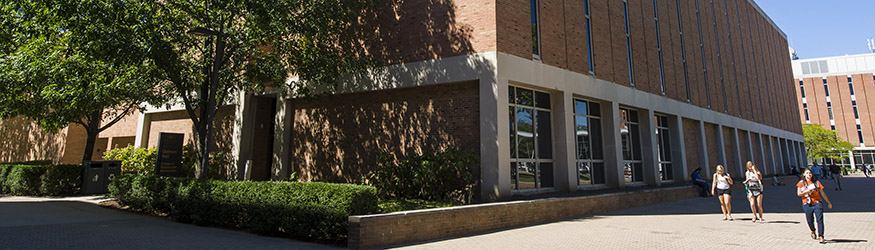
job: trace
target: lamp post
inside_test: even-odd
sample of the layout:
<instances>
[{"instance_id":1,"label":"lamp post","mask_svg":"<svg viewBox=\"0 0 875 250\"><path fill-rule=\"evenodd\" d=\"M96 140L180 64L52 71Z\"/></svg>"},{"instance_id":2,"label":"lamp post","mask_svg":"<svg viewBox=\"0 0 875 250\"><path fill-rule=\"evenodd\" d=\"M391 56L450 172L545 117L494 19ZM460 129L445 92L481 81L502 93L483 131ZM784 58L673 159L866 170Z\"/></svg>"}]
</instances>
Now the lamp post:
<instances>
[{"instance_id":1,"label":"lamp post","mask_svg":"<svg viewBox=\"0 0 875 250\"><path fill-rule=\"evenodd\" d=\"M201 88L201 97L208 96L208 101L206 107L201 107L201 117L200 122L205 124L198 126L203 126L201 146L202 153L200 174L198 178L202 179L206 179L207 170L209 163L209 148L212 143L212 119L215 114L216 98L216 94L218 86L218 74L222 64L222 60L224 53L224 41L222 32L202 27L194 27L186 33L198 36L215 36L216 42L214 56L210 73L210 85L207 93L203 93L207 88Z\"/></svg>"}]
</instances>

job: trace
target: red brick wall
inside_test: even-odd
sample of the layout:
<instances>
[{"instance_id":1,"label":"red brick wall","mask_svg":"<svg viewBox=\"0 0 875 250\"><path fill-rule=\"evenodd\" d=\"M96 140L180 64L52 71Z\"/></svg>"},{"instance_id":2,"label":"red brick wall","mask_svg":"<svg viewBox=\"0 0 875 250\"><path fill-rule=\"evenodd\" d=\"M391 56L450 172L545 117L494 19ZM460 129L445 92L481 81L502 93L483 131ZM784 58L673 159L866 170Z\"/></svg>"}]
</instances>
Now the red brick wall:
<instances>
[{"instance_id":1,"label":"red brick wall","mask_svg":"<svg viewBox=\"0 0 875 250\"><path fill-rule=\"evenodd\" d=\"M479 150L479 95L478 82L466 82L338 95L315 100L293 100L294 112L292 159L293 171L298 172L303 180L317 180L341 182L354 182L376 168L376 154L381 150L387 150L402 155L417 153L427 150L438 150L450 146L475 150ZM479 168L473 169L475 179L479 179Z\"/></svg>"},{"instance_id":2,"label":"red brick wall","mask_svg":"<svg viewBox=\"0 0 875 250\"><path fill-rule=\"evenodd\" d=\"M719 164L717 156L718 152L717 133L717 126L709 123L704 124L705 131L706 141L708 156L708 168L710 169L710 173L716 173L716 165Z\"/></svg>"},{"instance_id":3,"label":"red brick wall","mask_svg":"<svg viewBox=\"0 0 875 250\"><path fill-rule=\"evenodd\" d=\"M723 145L725 153L726 163L726 167L731 170L735 169L737 165L735 156L735 152L737 151L733 137L733 130L728 127L723 127L724 145Z\"/></svg>"},{"instance_id":4,"label":"red brick wall","mask_svg":"<svg viewBox=\"0 0 875 250\"><path fill-rule=\"evenodd\" d=\"M700 165L699 160L698 150L699 140L698 125L698 121L693 120L689 119L682 119L683 127L683 132L684 144L686 152L686 163L690 171L695 169L699 167L705 167Z\"/></svg>"},{"instance_id":5,"label":"red brick wall","mask_svg":"<svg viewBox=\"0 0 875 250\"><path fill-rule=\"evenodd\" d=\"M658 16L666 96L679 101L686 101L687 93L684 73L683 54L687 57L687 69L690 86L690 102L701 107L708 107L709 101L713 110L797 133L801 131L801 126L787 120L793 118L792 87L779 84L790 80L791 75L786 41L776 28L747 1L733 0L715 1L693 0L657 1ZM541 57L544 64L567 69L588 75L585 26L582 2L576 1L540 0ZM594 71L597 78L630 87L623 8L622 1L590 0ZM663 94L660 84L659 55L653 14L654 6L650 1L628 1L628 10L634 74L636 89L659 95ZM497 50L530 59L531 34L528 2L499 0L496 5L498 43ZM679 9L683 26L684 42L680 38L678 15ZM764 115L763 110L779 111ZM700 6L697 19L696 2ZM681 51L681 43L685 46L685 51Z\"/></svg>"},{"instance_id":6,"label":"red brick wall","mask_svg":"<svg viewBox=\"0 0 875 250\"><path fill-rule=\"evenodd\" d=\"M383 6L375 13L377 25L364 27L360 32L379 35L376 39L366 43L370 54L386 59L389 63L412 62L438 58L472 54L497 50L496 34L510 27L496 28L496 5L502 5L503 1L483 0L464 0L448 1L438 0L416 1L390 0L382 2ZM503 11L510 11L524 19L528 18L528 5L524 2L525 9L510 8ZM530 28L524 25L520 27L512 27L522 32L529 32ZM530 51L519 55L527 58L531 56ZM504 47L509 52L516 52L516 48ZM530 42L530 34L520 37ZM512 46L520 46L526 43L517 44L515 40Z\"/></svg>"},{"instance_id":7,"label":"red brick wall","mask_svg":"<svg viewBox=\"0 0 875 250\"><path fill-rule=\"evenodd\" d=\"M855 94L857 98L857 105L860 116L861 128L862 126L864 141L866 146L875 146L875 83L873 83L873 74L869 73L864 74L855 75L854 84L855 82Z\"/></svg>"}]
</instances>

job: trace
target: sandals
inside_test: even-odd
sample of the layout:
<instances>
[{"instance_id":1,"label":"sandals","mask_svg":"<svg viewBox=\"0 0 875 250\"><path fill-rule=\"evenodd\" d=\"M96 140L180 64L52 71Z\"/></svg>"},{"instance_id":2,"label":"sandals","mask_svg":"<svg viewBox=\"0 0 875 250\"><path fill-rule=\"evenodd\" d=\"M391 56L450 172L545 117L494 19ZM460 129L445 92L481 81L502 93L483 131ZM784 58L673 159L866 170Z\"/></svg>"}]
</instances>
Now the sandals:
<instances>
[{"instance_id":1,"label":"sandals","mask_svg":"<svg viewBox=\"0 0 875 250\"><path fill-rule=\"evenodd\" d=\"M817 236L815 232L813 230L811 233L811 238L813 239L817 239Z\"/></svg>"},{"instance_id":2,"label":"sandals","mask_svg":"<svg viewBox=\"0 0 875 250\"><path fill-rule=\"evenodd\" d=\"M823 237L819 237L820 242L818 243L822 244L826 244L826 242L824 238Z\"/></svg>"}]
</instances>

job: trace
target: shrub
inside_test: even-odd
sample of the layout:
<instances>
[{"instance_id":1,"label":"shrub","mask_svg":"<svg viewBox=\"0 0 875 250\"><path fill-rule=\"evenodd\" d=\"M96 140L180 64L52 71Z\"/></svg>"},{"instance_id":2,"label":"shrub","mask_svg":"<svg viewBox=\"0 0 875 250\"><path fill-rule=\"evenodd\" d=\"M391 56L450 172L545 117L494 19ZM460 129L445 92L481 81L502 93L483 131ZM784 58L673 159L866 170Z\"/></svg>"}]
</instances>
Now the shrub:
<instances>
[{"instance_id":1,"label":"shrub","mask_svg":"<svg viewBox=\"0 0 875 250\"><path fill-rule=\"evenodd\" d=\"M45 174L40 177L41 183L40 192L44 195L54 196L63 195L75 194L81 185L82 167L79 165L57 165L55 166L51 166L47 168Z\"/></svg>"},{"instance_id":2,"label":"shrub","mask_svg":"<svg viewBox=\"0 0 875 250\"><path fill-rule=\"evenodd\" d=\"M81 172L81 167L77 165L0 165L0 193L16 195L48 195L52 196L72 194L78 192L80 186Z\"/></svg>"},{"instance_id":3,"label":"shrub","mask_svg":"<svg viewBox=\"0 0 875 250\"><path fill-rule=\"evenodd\" d=\"M109 187L110 195L115 198L122 204L141 211L156 213L165 213L181 221L204 225L211 225L246 229L256 233L272 235L282 235L298 238L324 240L340 240L346 237L347 227L347 217L352 214L369 214L379 211L375 187L344 184L284 182L227 181L125 175L111 182Z\"/></svg>"},{"instance_id":4,"label":"shrub","mask_svg":"<svg viewBox=\"0 0 875 250\"><path fill-rule=\"evenodd\" d=\"M368 183L377 187L380 196L385 198L408 199L420 199L432 201L440 201L453 200L465 203L470 203L474 181L469 169L477 165L478 157L472 150L462 150L454 147L450 147L440 152L425 152L420 155L410 155L403 159L396 160L393 154L385 152L380 153L377 158L380 169L369 174L367 179Z\"/></svg>"},{"instance_id":5,"label":"shrub","mask_svg":"<svg viewBox=\"0 0 875 250\"><path fill-rule=\"evenodd\" d=\"M39 195L41 183L39 178L46 172L46 167L42 166L20 165L12 165L7 174L4 184L5 186L4 191L10 194L17 195Z\"/></svg>"},{"instance_id":6,"label":"shrub","mask_svg":"<svg viewBox=\"0 0 875 250\"><path fill-rule=\"evenodd\" d=\"M129 173L135 173L139 175L153 175L155 168L157 156L157 148L136 148L132 146L118 148L110 150L104 153L104 159L121 161L122 168L122 172ZM195 177L197 155L193 145L188 144L183 147L182 160L181 166L178 170L181 177ZM223 179L226 177L221 174L221 168L227 160L227 155L223 152L213 152L208 170L208 179Z\"/></svg>"},{"instance_id":7,"label":"shrub","mask_svg":"<svg viewBox=\"0 0 875 250\"><path fill-rule=\"evenodd\" d=\"M135 173L139 175L152 175L155 168L157 152L155 148L136 148L132 146L126 146L128 147L117 148L109 150L104 153L104 159L111 160L121 161L121 168L122 172L131 173Z\"/></svg>"}]
</instances>

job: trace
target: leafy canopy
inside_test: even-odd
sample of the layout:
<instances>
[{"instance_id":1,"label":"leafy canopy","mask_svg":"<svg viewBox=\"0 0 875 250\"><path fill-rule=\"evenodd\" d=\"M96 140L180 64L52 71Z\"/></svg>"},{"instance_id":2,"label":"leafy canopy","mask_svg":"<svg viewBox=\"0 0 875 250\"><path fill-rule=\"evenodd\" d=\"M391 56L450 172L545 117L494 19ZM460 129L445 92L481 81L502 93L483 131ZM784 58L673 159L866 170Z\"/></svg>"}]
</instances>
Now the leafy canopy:
<instances>
[{"instance_id":1,"label":"leafy canopy","mask_svg":"<svg viewBox=\"0 0 875 250\"><path fill-rule=\"evenodd\" d=\"M836 160L840 160L844 159L849 151L853 150L853 145L850 143L839 138L836 132L834 131L823 128L821 124L803 124L803 134L808 158L813 159L817 159L828 158Z\"/></svg>"},{"instance_id":2,"label":"leafy canopy","mask_svg":"<svg viewBox=\"0 0 875 250\"><path fill-rule=\"evenodd\" d=\"M155 63L147 58L148 48L144 46L150 34L149 20L152 6L131 1L63 0L45 1L10 0L0 3L0 14L3 26L0 36L0 119L21 115L38 121L45 130L54 131L65 127L70 123L80 123L88 129L90 124L111 123L132 112L144 102L161 102L161 95L156 92Z\"/></svg>"}]
</instances>

